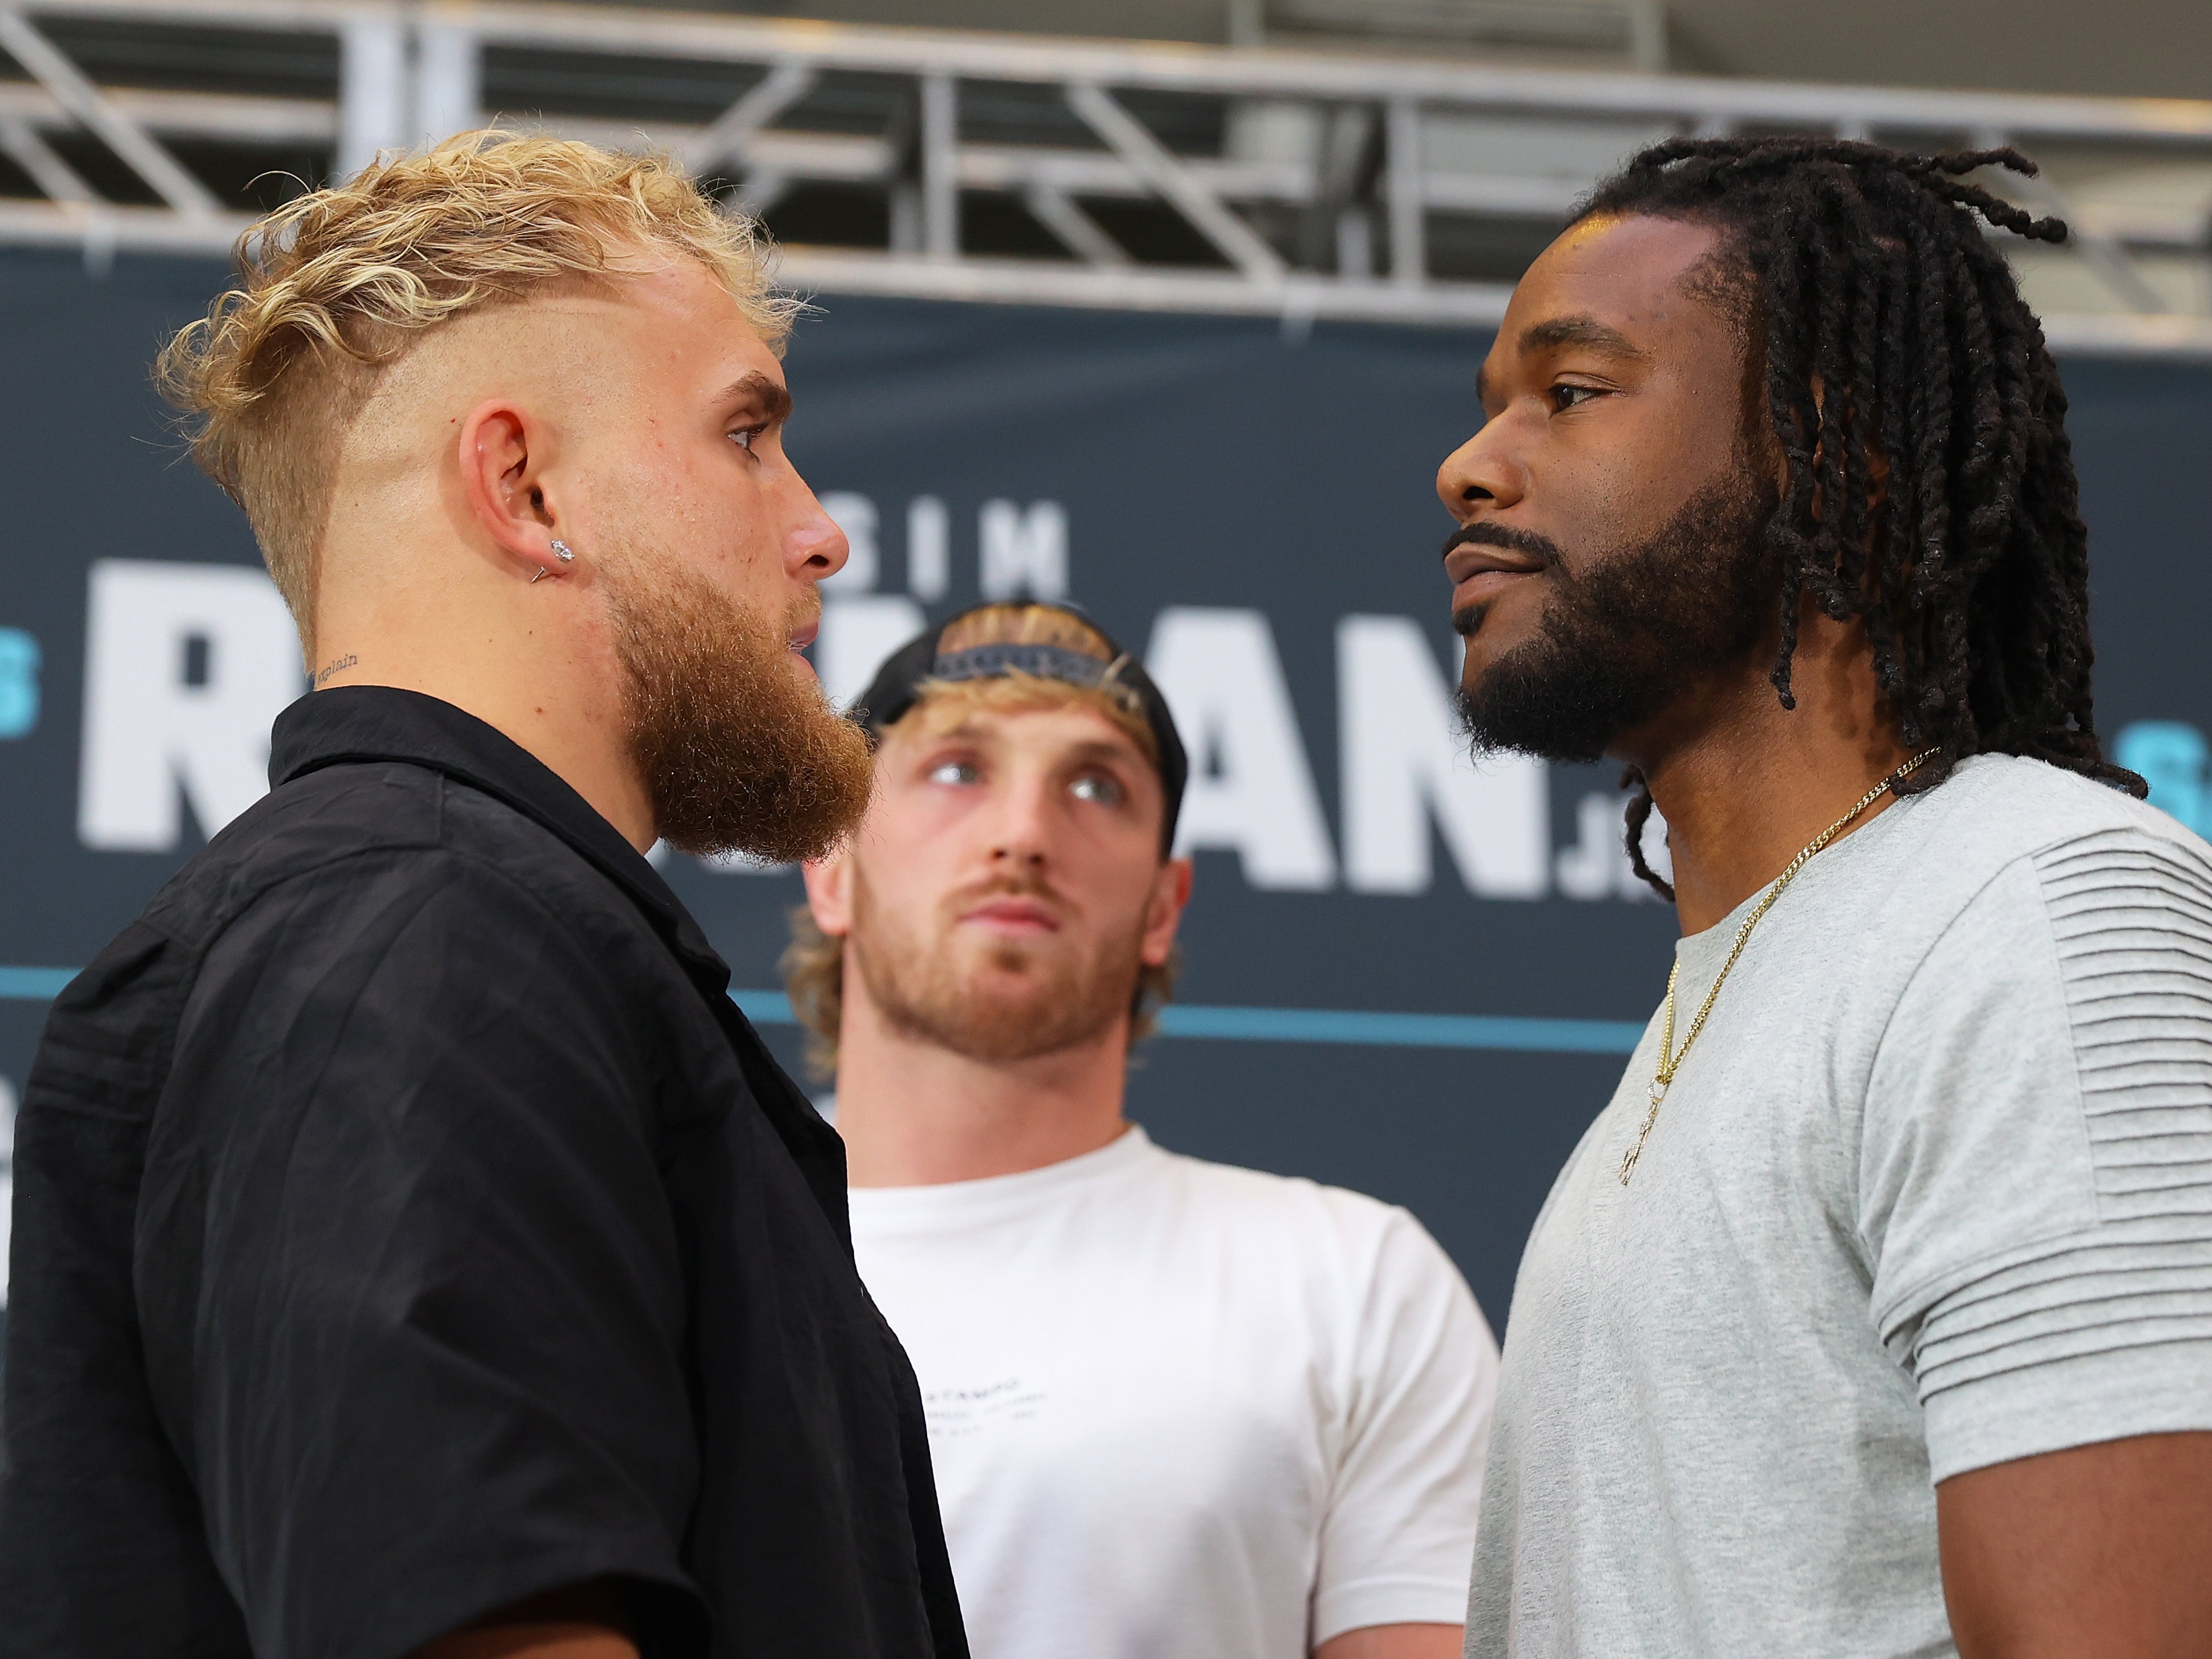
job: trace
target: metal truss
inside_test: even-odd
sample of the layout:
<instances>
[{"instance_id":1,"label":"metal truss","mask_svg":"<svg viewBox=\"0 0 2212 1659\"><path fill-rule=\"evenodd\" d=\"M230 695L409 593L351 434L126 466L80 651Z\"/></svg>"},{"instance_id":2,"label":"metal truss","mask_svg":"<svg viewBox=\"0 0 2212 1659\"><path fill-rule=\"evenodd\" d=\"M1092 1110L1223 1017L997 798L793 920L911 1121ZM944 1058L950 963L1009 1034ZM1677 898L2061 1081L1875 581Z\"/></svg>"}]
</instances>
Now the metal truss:
<instances>
[{"instance_id":1,"label":"metal truss","mask_svg":"<svg viewBox=\"0 0 2212 1659\"><path fill-rule=\"evenodd\" d=\"M621 146L659 146L779 232L787 282L817 292L1452 325L1494 324L1516 274L1595 176L1636 147L1668 134L1808 130L1919 147L2013 143L2047 163L2043 180L1991 182L2075 227L2069 249L2014 251L2056 345L2078 353L2212 356L2212 103L2002 96L1478 66L1472 64L872 27L560 4L432 4L349 0L0 0L0 43L22 75L0 82L0 151L15 175L0 198L0 243L81 244L95 263L118 250L225 251L272 188L259 160L312 181L344 174L384 150L496 120ZM229 73L228 62L258 62L256 40L293 67Z\"/></svg>"}]
</instances>

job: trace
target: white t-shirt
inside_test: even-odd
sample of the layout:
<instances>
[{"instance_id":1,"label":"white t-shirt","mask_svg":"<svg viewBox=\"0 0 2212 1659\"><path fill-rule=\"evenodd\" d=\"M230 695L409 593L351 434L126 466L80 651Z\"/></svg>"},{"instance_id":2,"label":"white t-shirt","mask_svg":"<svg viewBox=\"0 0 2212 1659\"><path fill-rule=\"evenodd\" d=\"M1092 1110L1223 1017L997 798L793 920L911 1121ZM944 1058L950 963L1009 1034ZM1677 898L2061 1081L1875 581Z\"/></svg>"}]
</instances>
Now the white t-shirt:
<instances>
[{"instance_id":1,"label":"white t-shirt","mask_svg":"<svg viewBox=\"0 0 2212 1659\"><path fill-rule=\"evenodd\" d=\"M1174 1156L1133 1127L1103 1149L1040 1170L990 1180L850 1193L854 1238L861 1275L910 1353L925 1393L938 1492L975 1659L1294 1659L1342 1631L1383 1624L1461 1622L1498 1363L1495 1342L1461 1276L1425 1231L1404 1211L1338 1189Z\"/></svg>"}]
</instances>

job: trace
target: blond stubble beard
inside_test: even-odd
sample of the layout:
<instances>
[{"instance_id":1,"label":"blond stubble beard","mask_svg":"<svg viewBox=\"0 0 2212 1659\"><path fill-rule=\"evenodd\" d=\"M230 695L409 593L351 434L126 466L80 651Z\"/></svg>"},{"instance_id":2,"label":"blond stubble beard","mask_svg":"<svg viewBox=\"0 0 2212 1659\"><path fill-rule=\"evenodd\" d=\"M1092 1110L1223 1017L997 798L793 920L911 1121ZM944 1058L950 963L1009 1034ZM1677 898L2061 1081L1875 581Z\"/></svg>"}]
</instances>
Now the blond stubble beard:
<instances>
[{"instance_id":1,"label":"blond stubble beard","mask_svg":"<svg viewBox=\"0 0 2212 1659\"><path fill-rule=\"evenodd\" d=\"M1087 955L1037 951L1015 940L994 941L972 970L975 979L1019 980L1020 988L1000 993L964 976L951 920L931 940L919 939L878 906L858 864L853 868L854 918L845 949L848 971L856 965L870 999L889 1024L900 1033L981 1062L1010 1064L1095 1043L1129 1012L1142 969L1141 929L1103 939ZM993 890L1007 897L1036 892L1034 888L1011 884Z\"/></svg>"},{"instance_id":2,"label":"blond stubble beard","mask_svg":"<svg viewBox=\"0 0 2212 1659\"><path fill-rule=\"evenodd\" d=\"M624 675L628 747L647 788L659 836L678 849L697 855L742 854L775 863L824 855L847 837L866 810L872 786L872 758L865 732L833 710L815 679L789 660L790 617L780 625L682 567L619 557L603 568L613 642Z\"/></svg>"}]
</instances>

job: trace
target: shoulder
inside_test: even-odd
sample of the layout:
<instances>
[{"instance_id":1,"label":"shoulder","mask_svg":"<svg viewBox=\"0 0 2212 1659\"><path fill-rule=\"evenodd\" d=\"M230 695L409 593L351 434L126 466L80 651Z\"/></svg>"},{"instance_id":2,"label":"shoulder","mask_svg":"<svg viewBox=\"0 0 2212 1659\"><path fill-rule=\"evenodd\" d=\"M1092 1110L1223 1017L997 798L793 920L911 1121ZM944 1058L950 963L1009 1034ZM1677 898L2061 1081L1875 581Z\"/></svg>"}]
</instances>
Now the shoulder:
<instances>
[{"instance_id":1,"label":"shoulder","mask_svg":"<svg viewBox=\"0 0 2212 1659\"><path fill-rule=\"evenodd\" d=\"M1862 874L1874 876L1881 894L1864 937L1906 975L1923 977L1950 951L2045 938L2059 909L2124 892L2165 887L2206 887L2212 901L2212 849L2166 814L2103 784L2037 761L2007 756L1983 756L1963 762L1951 780L1902 805L1905 817Z\"/></svg>"},{"instance_id":2,"label":"shoulder","mask_svg":"<svg viewBox=\"0 0 2212 1659\"><path fill-rule=\"evenodd\" d=\"M1924 815L1917 836L1942 852L1946 866L1968 877L1988 877L2023 858L2032 859L2074 844L2096 840L2166 850L2203 865L2207 846L2169 815L2115 788L2042 762L2011 756L1980 756L1964 761L1953 777L1923 799Z\"/></svg>"},{"instance_id":3,"label":"shoulder","mask_svg":"<svg viewBox=\"0 0 2212 1659\"><path fill-rule=\"evenodd\" d=\"M428 905L453 918L479 908L508 927L562 932L591 912L627 910L611 884L557 836L520 811L428 767L396 760L331 765L282 785L219 833L156 896L143 915L145 927L189 948L205 946L250 914L308 910L327 923Z\"/></svg>"},{"instance_id":4,"label":"shoulder","mask_svg":"<svg viewBox=\"0 0 2212 1659\"><path fill-rule=\"evenodd\" d=\"M1975 933L2014 930L2033 920L2057 936L2062 962L2069 957L2068 942L2118 926L2148 925L2203 936L2212 920L2212 848L2165 812L2112 788L2040 763L1993 756L1969 763L1936 797L1958 787L1960 793L1930 829L1934 843L1929 879L1950 885L1954 899L1951 926Z\"/></svg>"},{"instance_id":5,"label":"shoulder","mask_svg":"<svg viewBox=\"0 0 2212 1659\"><path fill-rule=\"evenodd\" d=\"M1356 1295L1379 1276L1461 1283L1457 1269L1416 1218L1404 1208L1349 1189L1154 1149L1165 1175L1182 1188L1193 1221L1208 1231L1231 1233L1278 1260L1297 1261L1342 1283Z\"/></svg>"},{"instance_id":6,"label":"shoulder","mask_svg":"<svg viewBox=\"0 0 2212 1659\"><path fill-rule=\"evenodd\" d=\"M678 969L611 878L553 832L515 808L425 766L380 761L331 766L283 785L223 830L161 892L132 930L81 978L90 993L112 966L149 984L143 963L150 945L171 987L169 1017L216 1029L359 1005L364 995L411 1010L426 1032L482 1014L492 987L518 998L524 985L538 1018L635 1026L654 1005L686 1006L659 994ZM118 1002L147 1017L145 1000L125 994Z\"/></svg>"}]
</instances>

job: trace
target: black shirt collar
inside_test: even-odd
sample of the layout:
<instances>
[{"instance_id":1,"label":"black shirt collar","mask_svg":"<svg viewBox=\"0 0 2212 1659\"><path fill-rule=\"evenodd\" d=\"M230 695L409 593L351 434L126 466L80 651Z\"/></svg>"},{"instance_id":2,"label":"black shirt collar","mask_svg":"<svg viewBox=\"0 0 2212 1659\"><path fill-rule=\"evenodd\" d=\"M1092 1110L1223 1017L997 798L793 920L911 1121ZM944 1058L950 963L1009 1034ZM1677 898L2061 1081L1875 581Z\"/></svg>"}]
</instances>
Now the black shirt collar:
<instances>
[{"instance_id":1,"label":"black shirt collar","mask_svg":"<svg viewBox=\"0 0 2212 1659\"><path fill-rule=\"evenodd\" d=\"M379 686L349 686L309 693L283 709L274 724L270 769L271 788L333 763L393 761L428 767L489 794L553 831L624 890L706 989L718 995L726 990L731 973L697 923L648 862L566 781L526 750L486 722L449 703L417 692Z\"/></svg>"},{"instance_id":2,"label":"black shirt collar","mask_svg":"<svg viewBox=\"0 0 2212 1659\"><path fill-rule=\"evenodd\" d=\"M491 796L551 830L614 882L639 908L681 963L734 1048L750 1093L791 1154L846 1249L850 1250L843 1143L781 1070L727 993L731 972L692 916L647 860L568 783L517 744L480 719L435 697L391 687L355 686L309 693L281 712L273 727L270 766L272 788L326 766L394 761L431 769Z\"/></svg>"}]
</instances>

